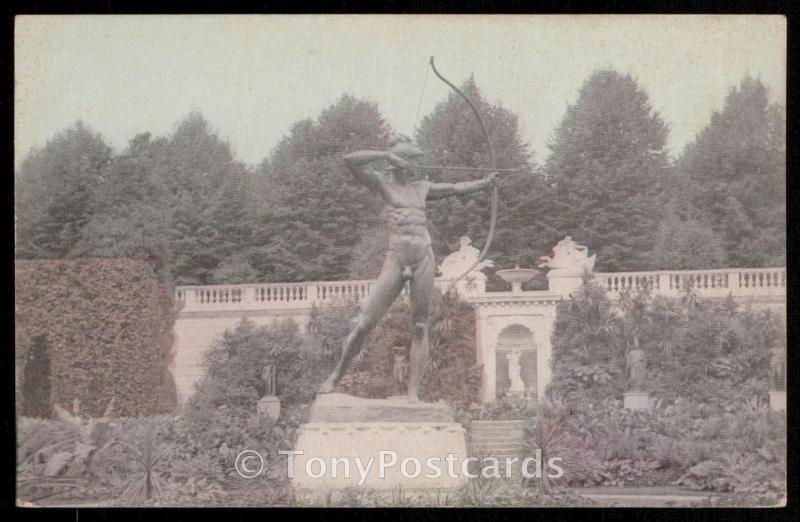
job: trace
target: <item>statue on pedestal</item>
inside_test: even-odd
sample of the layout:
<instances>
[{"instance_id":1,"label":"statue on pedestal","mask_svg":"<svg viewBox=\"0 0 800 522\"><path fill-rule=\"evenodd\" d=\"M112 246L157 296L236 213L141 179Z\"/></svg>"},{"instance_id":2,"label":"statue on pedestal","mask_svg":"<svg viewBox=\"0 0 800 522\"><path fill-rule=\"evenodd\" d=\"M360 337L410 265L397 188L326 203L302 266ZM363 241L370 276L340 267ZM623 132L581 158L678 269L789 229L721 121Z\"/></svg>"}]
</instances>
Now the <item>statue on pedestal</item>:
<instances>
[{"instance_id":1,"label":"statue on pedestal","mask_svg":"<svg viewBox=\"0 0 800 522\"><path fill-rule=\"evenodd\" d=\"M520 394L524 394L525 390L525 385L522 378L521 351L514 350L506 353L506 355L508 362L508 375L510 383L509 392Z\"/></svg>"},{"instance_id":2,"label":"statue on pedestal","mask_svg":"<svg viewBox=\"0 0 800 522\"><path fill-rule=\"evenodd\" d=\"M400 384L404 384L408 375L408 365L407 348L403 345L397 345L393 347L393 365L392 372L395 383Z\"/></svg>"},{"instance_id":3,"label":"statue on pedestal","mask_svg":"<svg viewBox=\"0 0 800 522\"><path fill-rule=\"evenodd\" d=\"M462 276L468 271L470 272L465 281L464 288L468 291L473 291L478 290L477 284L481 281L485 281L486 277L481 271L485 268L489 268L494 267L494 261L490 260L486 260L480 261L480 251L471 245L472 241L467 235L460 238L460 249L446 256L439 267L441 278L446 281L452 281Z\"/></svg>"},{"instance_id":4,"label":"statue on pedestal","mask_svg":"<svg viewBox=\"0 0 800 522\"><path fill-rule=\"evenodd\" d=\"M270 362L264 366L262 371L261 378L265 385L265 396L272 396L276 395L276 369L275 364Z\"/></svg>"},{"instance_id":5,"label":"statue on pedestal","mask_svg":"<svg viewBox=\"0 0 800 522\"><path fill-rule=\"evenodd\" d=\"M643 391L646 383L646 361L645 352L641 349L637 347L629 350L626 356L627 377L628 389L632 391Z\"/></svg>"},{"instance_id":6,"label":"statue on pedestal","mask_svg":"<svg viewBox=\"0 0 800 522\"><path fill-rule=\"evenodd\" d=\"M596 254L588 256L588 247L580 245L573 241L571 236L565 236L553 249L554 257L546 256L539 257L545 262L540 263L538 267L548 267L554 270L559 269L567 269L576 270L579 272L585 270L589 272L593 270L596 260Z\"/></svg>"},{"instance_id":7,"label":"statue on pedestal","mask_svg":"<svg viewBox=\"0 0 800 522\"><path fill-rule=\"evenodd\" d=\"M361 350L365 340L408 282L412 314L412 339L409 374L409 401L418 401L422 375L429 358L428 329L436 266L426 221L426 204L428 200L472 193L492 188L496 182L496 172L481 180L457 183L436 183L415 177L414 162L424 154L406 136L395 136L390 141L390 151L357 151L344 156L344 161L356 179L378 194L384 202L383 218L389 234L389 249L381 272L368 299L363 305L345 342L341 359L333 372L319 389L319 393L330 393L349 367L354 358ZM371 163L387 160L390 165L386 173L370 168Z\"/></svg>"}]
</instances>

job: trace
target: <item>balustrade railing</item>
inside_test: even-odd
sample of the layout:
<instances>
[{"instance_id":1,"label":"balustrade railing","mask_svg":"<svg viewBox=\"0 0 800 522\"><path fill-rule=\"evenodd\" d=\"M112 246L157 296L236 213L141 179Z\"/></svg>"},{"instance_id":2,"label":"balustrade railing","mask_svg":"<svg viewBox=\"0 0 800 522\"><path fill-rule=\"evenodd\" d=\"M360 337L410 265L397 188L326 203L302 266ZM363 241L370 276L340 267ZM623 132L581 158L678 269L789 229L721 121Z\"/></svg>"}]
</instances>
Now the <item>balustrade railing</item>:
<instances>
[{"instance_id":1,"label":"balustrade railing","mask_svg":"<svg viewBox=\"0 0 800 522\"><path fill-rule=\"evenodd\" d=\"M678 295L690 287L709 297L725 296L729 294L750 296L762 294L766 296L785 293L786 283L786 269L782 268L688 270L680 271L662 271L603 273L594 273L594 280L606 289L611 297L632 288L638 290L648 286L653 294L673 296Z\"/></svg>"},{"instance_id":2,"label":"balustrade railing","mask_svg":"<svg viewBox=\"0 0 800 522\"><path fill-rule=\"evenodd\" d=\"M350 281L326 281L289 283L189 286L176 287L175 300L181 309L187 311L238 309L291 308L306 308L316 304L324 304L340 299L359 301L369 297L375 280L354 280ZM786 295L786 269L782 268L729 269L595 273L593 280L605 288L611 299L630 288L638 290L648 287L654 295L678 296L689 286L698 290L702 296L712 297L737 296L768 296ZM476 296L494 293L477 291Z\"/></svg>"},{"instance_id":3,"label":"balustrade railing","mask_svg":"<svg viewBox=\"0 0 800 522\"><path fill-rule=\"evenodd\" d=\"M175 300L184 311L197 310L252 309L271 308L306 308L315 303L330 302L337 299L350 299L357 302L368 297L373 281L362 281L314 282L261 284L190 286L177 287L175 291Z\"/></svg>"}]
</instances>

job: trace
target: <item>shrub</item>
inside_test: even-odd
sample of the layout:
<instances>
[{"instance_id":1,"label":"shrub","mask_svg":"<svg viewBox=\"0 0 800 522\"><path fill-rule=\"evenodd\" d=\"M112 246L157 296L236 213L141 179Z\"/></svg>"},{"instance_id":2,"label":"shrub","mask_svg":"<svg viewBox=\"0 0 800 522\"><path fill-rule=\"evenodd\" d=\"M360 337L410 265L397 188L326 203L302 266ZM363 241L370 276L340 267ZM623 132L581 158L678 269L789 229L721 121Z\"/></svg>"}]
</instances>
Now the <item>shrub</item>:
<instances>
[{"instance_id":1,"label":"shrub","mask_svg":"<svg viewBox=\"0 0 800 522\"><path fill-rule=\"evenodd\" d=\"M467 409L479 401L481 368L476 366L474 312L469 304L458 298L454 293L443 295L437 292L435 296L429 336L430 348L430 361L423 379L425 390L422 398L429 401L443 400L457 408ZM406 393L407 381L402 384L395 383L392 375L393 357L393 346L400 344L411 348L411 313L409 300L404 295L394 303L371 337L365 344L365 348L348 375L343 378L338 389L344 392L363 397L384 398L393 394Z\"/></svg>"},{"instance_id":2,"label":"shrub","mask_svg":"<svg viewBox=\"0 0 800 522\"><path fill-rule=\"evenodd\" d=\"M689 488L750 493L759 499L775 498L785 491L785 476L780 463L785 462L786 436L781 417L765 405L768 387L770 347L781 342L784 333L770 313L741 309L731 299L721 302L706 301L690 287L683 299L650 298L647 291L622 294L616 310L608 301L603 290L587 282L571 302L560 306L552 339L554 376L547 395L563 398L573 411L564 436L584 443L564 450L590 462L594 455L602 463L601 482L607 484L678 484ZM623 410L620 399L626 388L624 354L633 344L647 353L647 389L656 403L651 412ZM758 470L744 479L736 473L747 464ZM578 474L578 482L586 482L587 473Z\"/></svg>"}]
</instances>

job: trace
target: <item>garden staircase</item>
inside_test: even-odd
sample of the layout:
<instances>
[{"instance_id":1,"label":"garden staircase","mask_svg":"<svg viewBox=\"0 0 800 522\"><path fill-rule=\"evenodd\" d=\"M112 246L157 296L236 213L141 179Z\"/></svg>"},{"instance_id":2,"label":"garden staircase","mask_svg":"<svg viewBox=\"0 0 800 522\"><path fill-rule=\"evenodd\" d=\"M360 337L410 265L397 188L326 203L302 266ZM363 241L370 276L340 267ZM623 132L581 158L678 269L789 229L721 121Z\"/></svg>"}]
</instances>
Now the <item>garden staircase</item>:
<instances>
[{"instance_id":1,"label":"garden staircase","mask_svg":"<svg viewBox=\"0 0 800 522\"><path fill-rule=\"evenodd\" d=\"M470 455L477 457L495 457L499 459L514 457L521 457L526 453L525 442L525 431L526 421L520 420L507 420L503 421L497 420L473 420L470 426L468 448Z\"/></svg>"}]
</instances>

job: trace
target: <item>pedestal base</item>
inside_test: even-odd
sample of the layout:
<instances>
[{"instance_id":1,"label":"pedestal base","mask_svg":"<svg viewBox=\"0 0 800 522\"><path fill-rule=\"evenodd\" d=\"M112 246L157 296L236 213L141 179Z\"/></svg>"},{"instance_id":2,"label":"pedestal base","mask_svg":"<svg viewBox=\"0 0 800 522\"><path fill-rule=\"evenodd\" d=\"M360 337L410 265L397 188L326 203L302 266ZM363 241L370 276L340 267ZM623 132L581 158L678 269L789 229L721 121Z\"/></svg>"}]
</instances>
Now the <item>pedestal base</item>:
<instances>
[{"instance_id":1,"label":"pedestal base","mask_svg":"<svg viewBox=\"0 0 800 522\"><path fill-rule=\"evenodd\" d=\"M266 415L275 420L279 417L280 411L280 399L276 396L263 396L257 403L257 413L260 415Z\"/></svg>"},{"instance_id":2,"label":"pedestal base","mask_svg":"<svg viewBox=\"0 0 800 522\"><path fill-rule=\"evenodd\" d=\"M624 408L632 410L650 410L650 398L648 392L632 391L624 393Z\"/></svg>"},{"instance_id":3,"label":"pedestal base","mask_svg":"<svg viewBox=\"0 0 800 522\"><path fill-rule=\"evenodd\" d=\"M566 298L580 289L583 284L583 274L582 269L554 269L549 271L547 275L548 281L548 291L558 294Z\"/></svg>"},{"instance_id":4,"label":"pedestal base","mask_svg":"<svg viewBox=\"0 0 800 522\"><path fill-rule=\"evenodd\" d=\"M770 408L775 411L786 411L786 391L769 391L769 400Z\"/></svg>"},{"instance_id":5,"label":"pedestal base","mask_svg":"<svg viewBox=\"0 0 800 522\"><path fill-rule=\"evenodd\" d=\"M327 394L319 396L311 409L310 422L300 428L295 451L303 452L294 456L292 484L298 491L326 491L334 489L355 488L387 491L400 487L404 490L456 489L468 481L461 470L461 464L467 456L464 428L453 420L449 407L443 404L409 403L406 397L379 400L358 398L342 394ZM453 474L448 472L448 460L452 461ZM438 466L439 474L431 464Z\"/></svg>"}]
</instances>

